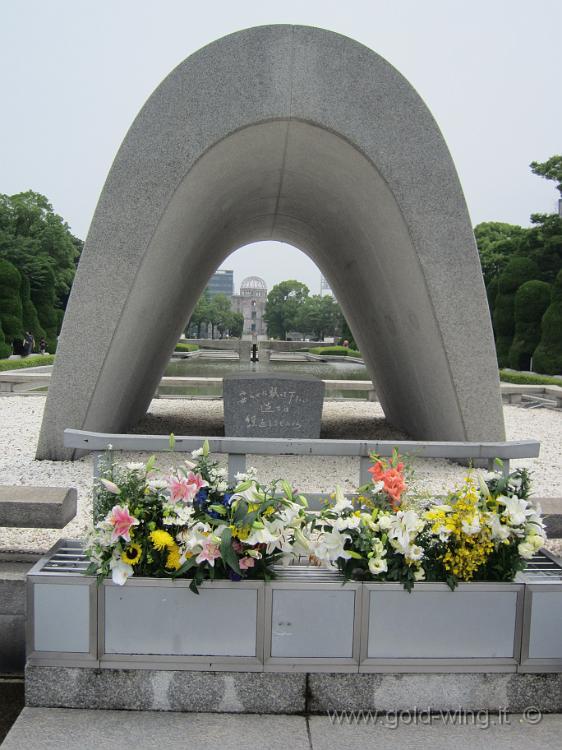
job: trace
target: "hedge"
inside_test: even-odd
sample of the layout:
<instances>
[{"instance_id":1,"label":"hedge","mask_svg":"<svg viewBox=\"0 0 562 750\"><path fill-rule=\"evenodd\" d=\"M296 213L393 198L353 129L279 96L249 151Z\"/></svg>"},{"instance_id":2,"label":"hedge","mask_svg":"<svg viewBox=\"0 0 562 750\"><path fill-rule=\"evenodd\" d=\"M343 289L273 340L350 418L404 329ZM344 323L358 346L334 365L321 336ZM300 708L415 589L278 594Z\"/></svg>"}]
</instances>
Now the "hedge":
<instances>
[{"instance_id":1,"label":"hedge","mask_svg":"<svg viewBox=\"0 0 562 750\"><path fill-rule=\"evenodd\" d=\"M24 368L31 368L40 366L51 365L54 363L55 355L35 355L29 356L23 359L5 359L0 362L0 372Z\"/></svg>"},{"instance_id":2,"label":"hedge","mask_svg":"<svg viewBox=\"0 0 562 750\"><path fill-rule=\"evenodd\" d=\"M506 371L504 370L500 370L500 381L516 384L533 385L549 385L562 386L562 379L539 375Z\"/></svg>"},{"instance_id":3,"label":"hedge","mask_svg":"<svg viewBox=\"0 0 562 750\"><path fill-rule=\"evenodd\" d=\"M560 270L556 278L552 291L551 302L542 319L541 330L541 339L533 355L533 369L549 375L562 374L562 270Z\"/></svg>"},{"instance_id":4,"label":"hedge","mask_svg":"<svg viewBox=\"0 0 562 750\"><path fill-rule=\"evenodd\" d=\"M496 338L496 347L499 366L504 367L509 364L509 352L515 331L515 320L514 311L516 290L524 283L535 278L539 275L539 269L535 262L523 257L516 257L509 261L504 270L499 277L497 294L494 306L493 325Z\"/></svg>"},{"instance_id":5,"label":"hedge","mask_svg":"<svg viewBox=\"0 0 562 750\"><path fill-rule=\"evenodd\" d=\"M38 313L31 299L30 290L30 284L28 278L22 274L21 281L20 296L22 303L22 312L23 324L25 331L31 332L35 341L35 349L38 351L40 339L45 337L45 332L39 321Z\"/></svg>"},{"instance_id":6,"label":"hedge","mask_svg":"<svg viewBox=\"0 0 562 750\"><path fill-rule=\"evenodd\" d=\"M329 347L317 347L309 348L308 351L313 354L317 355L340 356L346 356L358 358L363 358L360 352L356 350L341 346L331 346Z\"/></svg>"},{"instance_id":7,"label":"hedge","mask_svg":"<svg viewBox=\"0 0 562 750\"><path fill-rule=\"evenodd\" d=\"M182 342L178 342L175 347L175 351L184 352L190 352L199 350L199 346L196 344L191 344Z\"/></svg>"},{"instance_id":8,"label":"hedge","mask_svg":"<svg viewBox=\"0 0 562 750\"><path fill-rule=\"evenodd\" d=\"M535 280L524 283L517 291L515 297L514 311L515 325L515 334L509 352L509 364L511 368L518 370L529 370L531 366L531 358L541 339L541 320L551 301L552 285L542 281Z\"/></svg>"},{"instance_id":9,"label":"hedge","mask_svg":"<svg viewBox=\"0 0 562 750\"><path fill-rule=\"evenodd\" d=\"M0 359L6 358L10 356L12 351L10 344L6 343L4 333L0 322ZM0 366L1 368L2 363L1 361Z\"/></svg>"},{"instance_id":10,"label":"hedge","mask_svg":"<svg viewBox=\"0 0 562 750\"><path fill-rule=\"evenodd\" d=\"M16 267L11 263L4 259L0 259L0 320L6 341L9 345L15 339L23 339L24 336L22 303L20 297L21 276Z\"/></svg>"}]
</instances>

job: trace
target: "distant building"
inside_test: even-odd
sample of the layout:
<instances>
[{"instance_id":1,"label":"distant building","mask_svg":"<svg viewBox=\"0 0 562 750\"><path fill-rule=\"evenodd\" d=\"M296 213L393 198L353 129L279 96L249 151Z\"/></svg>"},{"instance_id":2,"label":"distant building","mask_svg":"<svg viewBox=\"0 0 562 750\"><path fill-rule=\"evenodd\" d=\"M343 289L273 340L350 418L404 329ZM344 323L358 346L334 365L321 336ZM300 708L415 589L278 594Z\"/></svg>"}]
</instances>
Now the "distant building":
<instances>
[{"instance_id":1,"label":"distant building","mask_svg":"<svg viewBox=\"0 0 562 750\"><path fill-rule=\"evenodd\" d=\"M320 296L329 295L333 296L333 292L328 282L325 277L321 273L320 280Z\"/></svg>"},{"instance_id":2,"label":"distant building","mask_svg":"<svg viewBox=\"0 0 562 750\"><path fill-rule=\"evenodd\" d=\"M206 289L211 297L212 297L218 294L223 294L229 297L232 297L234 293L234 273L232 270L218 269L209 280Z\"/></svg>"},{"instance_id":3,"label":"distant building","mask_svg":"<svg viewBox=\"0 0 562 750\"><path fill-rule=\"evenodd\" d=\"M232 309L244 315L244 321L243 336L263 338L267 336L267 329L264 317L267 295L267 286L264 280L255 276L250 276L243 280L240 287L240 293L232 297Z\"/></svg>"}]
</instances>

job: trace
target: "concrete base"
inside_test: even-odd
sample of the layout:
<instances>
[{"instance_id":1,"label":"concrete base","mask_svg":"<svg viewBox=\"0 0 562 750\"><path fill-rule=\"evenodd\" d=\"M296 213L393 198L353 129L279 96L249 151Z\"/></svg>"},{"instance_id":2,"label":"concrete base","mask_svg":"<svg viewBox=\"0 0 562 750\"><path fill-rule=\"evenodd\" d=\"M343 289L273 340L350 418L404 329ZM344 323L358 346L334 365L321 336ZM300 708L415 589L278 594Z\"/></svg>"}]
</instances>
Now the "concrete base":
<instances>
[{"instance_id":1,"label":"concrete base","mask_svg":"<svg viewBox=\"0 0 562 750\"><path fill-rule=\"evenodd\" d=\"M540 674L371 674L233 673L145 670L98 670L74 668L26 666L26 705L48 707L175 711L184 712L277 713L323 713L336 710L388 711L421 709L430 711L457 710L522 712L531 705L544 713L562 712L562 673Z\"/></svg>"},{"instance_id":2,"label":"concrete base","mask_svg":"<svg viewBox=\"0 0 562 750\"><path fill-rule=\"evenodd\" d=\"M38 556L32 556L26 561L14 555L16 559L8 560L6 555L3 560L0 556L0 674L22 674L25 666L25 631L26 609L26 574L36 560Z\"/></svg>"}]
</instances>

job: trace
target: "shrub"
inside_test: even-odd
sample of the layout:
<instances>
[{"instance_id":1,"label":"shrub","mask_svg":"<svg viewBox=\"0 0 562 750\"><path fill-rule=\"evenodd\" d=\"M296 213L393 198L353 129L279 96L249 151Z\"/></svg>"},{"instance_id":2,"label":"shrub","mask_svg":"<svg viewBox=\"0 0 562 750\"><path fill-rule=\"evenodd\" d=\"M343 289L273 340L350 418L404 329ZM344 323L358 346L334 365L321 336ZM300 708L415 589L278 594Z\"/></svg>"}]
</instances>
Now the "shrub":
<instances>
[{"instance_id":1,"label":"shrub","mask_svg":"<svg viewBox=\"0 0 562 750\"><path fill-rule=\"evenodd\" d=\"M360 352L356 350L341 346L331 346L329 347L314 347L307 350L311 353L316 355L339 356L348 356L358 358L363 358Z\"/></svg>"},{"instance_id":2,"label":"shrub","mask_svg":"<svg viewBox=\"0 0 562 750\"><path fill-rule=\"evenodd\" d=\"M500 367L506 367L509 363L509 352L515 331L515 319L514 315L515 295L518 288L527 281L537 278L539 271L535 262L523 257L516 257L511 259L498 279L498 288L494 308L493 322L496 339L497 356Z\"/></svg>"},{"instance_id":3,"label":"shrub","mask_svg":"<svg viewBox=\"0 0 562 750\"><path fill-rule=\"evenodd\" d=\"M504 370L500 370L500 381L516 384L535 385L549 385L562 386L562 381L558 378L550 377L532 374L513 372L509 372Z\"/></svg>"},{"instance_id":4,"label":"shrub","mask_svg":"<svg viewBox=\"0 0 562 750\"><path fill-rule=\"evenodd\" d=\"M16 267L11 263L4 259L0 259L0 320L6 341L10 343L15 339L23 339L24 334L22 305L20 295L21 277Z\"/></svg>"},{"instance_id":5,"label":"shrub","mask_svg":"<svg viewBox=\"0 0 562 750\"><path fill-rule=\"evenodd\" d=\"M191 344L182 342L178 342L175 347L175 351L184 352L190 352L199 350L199 346L196 344Z\"/></svg>"},{"instance_id":6,"label":"shrub","mask_svg":"<svg viewBox=\"0 0 562 750\"><path fill-rule=\"evenodd\" d=\"M57 341L57 337L60 322L59 317L59 313L55 306L56 301L55 290L55 277L51 268L45 268L41 283L31 288L31 298L37 311L39 321L45 332L45 337L47 345L47 351L52 354L56 351Z\"/></svg>"},{"instance_id":7,"label":"shrub","mask_svg":"<svg viewBox=\"0 0 562 750\"><path fill-rule=\"evenodd\" d=\"M6 344L4 333L0 322L0 359L8 358L12 352L11 346L7 342ZM0 362L0 368L3 363Z\"/></svg>"},{"instance_id":8,"label":"shrub","mask_svg":"<svg viewBox=\"0 0 562 750\"><path fill-rule=\"evenodd\" d=\"M0 372L5 371L49 365L53 364L55 359L54 355L35 355L24 358L26 359L17 359L0 361Z\"/></svg>"},{"instance_id":9,"label":"shrub","mask_svg":"<svg viewBox=\"0 0 562 750\"><path fill-rule=\"evenodd\" d=\"M527 282L520 286L515 295L514 313L515 321L515 333L509 353L509 363L512 368L518 370L529 370L531 366L531 358L541 339L541 320L550 302L552 286L544 281L533 280Z\"/></svg>"},{"instance_id":10,"label":"shrub","mask_svg":"<svg viewBox=\"0 0 562 750\"><path fill-rule=\"evenodd\" d=\"M541 339L533 355L533 369L539 372L547 374L562 374L562 270L560 270L556 278L552 291L551 302L543 316L541 327Z\"/></svg>"},{"instance_id":11,"label":"shrub","mask_svg":"<svg viewBox=\"0 0 562 750\"><path fill-rule=\"evenodd\" d=\"M22 273L21 280L20 296L22 303L23 330L31 332L35 340L35 347L38 349L40 339L45 337L45 332L39 321L38 313L31 299L30 292L30 285L27 277Z\"/></svg>"}]
</instances>

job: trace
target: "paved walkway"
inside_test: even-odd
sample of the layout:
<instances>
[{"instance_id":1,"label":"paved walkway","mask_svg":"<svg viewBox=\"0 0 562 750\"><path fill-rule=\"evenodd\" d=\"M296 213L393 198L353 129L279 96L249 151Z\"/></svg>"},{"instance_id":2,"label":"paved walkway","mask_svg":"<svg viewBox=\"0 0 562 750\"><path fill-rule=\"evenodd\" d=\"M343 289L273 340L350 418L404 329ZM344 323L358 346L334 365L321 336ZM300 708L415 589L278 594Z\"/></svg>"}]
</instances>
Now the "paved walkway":
<instances>
[{"instance_id":1,"label":"paved walkway","mask_svg":"<svg viewBox=\"0 0 562 750\"><path fill-rule=\"evenodd\" d=\"M148 712L102 711L36 708L25 708L2 745L2 750L100 750L118 748L184 750L192 748L199 750L238 750L243 747L258 747L262 750L394 750L452 750L480 750L546 750L560 748L562 739L562 715L546 715L533 725L517 715L508 716L509 723L498 724L498 716L489 716L489 727L483 714L479 724L452 725L436 719L427 724L428 717L420 716L419 726L395 722L391 716L376 723L356 725L334 725L329 717L321 716L306 717L295 716L212 714L191 714Z\"/></svg>"}]
</instances>

